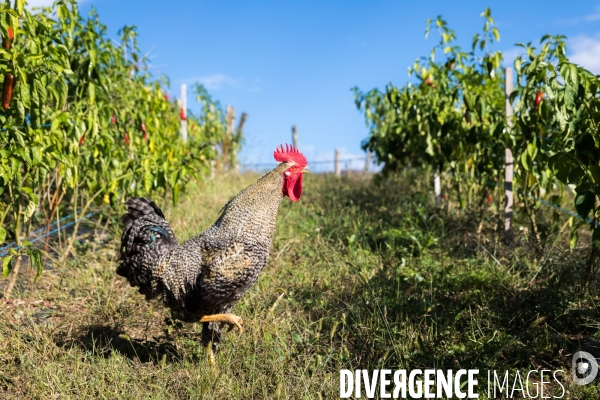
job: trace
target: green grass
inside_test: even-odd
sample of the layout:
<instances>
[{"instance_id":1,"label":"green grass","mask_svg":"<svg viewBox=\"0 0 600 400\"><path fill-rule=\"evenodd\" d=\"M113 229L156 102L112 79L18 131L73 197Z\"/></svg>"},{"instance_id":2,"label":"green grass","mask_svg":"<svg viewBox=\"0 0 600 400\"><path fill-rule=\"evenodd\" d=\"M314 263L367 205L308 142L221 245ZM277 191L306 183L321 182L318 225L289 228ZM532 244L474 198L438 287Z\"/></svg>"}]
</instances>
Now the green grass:
<instances>
[{"instance_id":1,"label":"green grass","mask_svg":"<svg viewBox=\"0 0 600 400\"><path fill-rule=\"evenodd\" d=\"M548 237L544 255L537 256L523 234L511 248L501 244L494 229L498 218L489 213L482 234L477 236L478 211L439 210L433 205L427 181L414 170L378 186L365 177L339 180L327 175L307 175L302 200L295 204L286 199L281 206L271 256L256 285L250 289L233 311L244 319L245 332L225 333L217 367L210 367L199 341L201 327L172 321L168 310L158 302L149 303L114 272L119 226L113 223L111 237L103 245L81 242L76 255L63 264L55 262L36 285L31 284L32 274L26 271L13 297L21 300L2 304L0 320L0 394L2 398L123 398L128 399L155 398L339 398L339 369L480 368L480 398L484 398L486 370L564 369L568 371L573 352L586 346L583 342L598 335L600 310L594 288L585 284L584 248L574 252L563 250L565 239L548 216L539 224ZM240 176L219 177L191 189L177 207L165 207L167 217L180 239L190 238L212 224L224 202L258 177L250 173ZM600 393L595 386L575 387L567 382L568 398L594 398Z\"/></svg>"}]
</instances>

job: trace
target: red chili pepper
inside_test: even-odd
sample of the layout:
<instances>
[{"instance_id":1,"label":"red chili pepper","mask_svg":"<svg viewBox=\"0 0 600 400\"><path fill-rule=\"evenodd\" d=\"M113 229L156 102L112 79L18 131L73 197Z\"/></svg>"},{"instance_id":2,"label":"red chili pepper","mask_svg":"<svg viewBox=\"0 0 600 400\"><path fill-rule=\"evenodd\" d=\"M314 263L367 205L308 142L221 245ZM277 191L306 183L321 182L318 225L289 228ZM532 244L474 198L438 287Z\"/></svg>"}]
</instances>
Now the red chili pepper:
<instances>
[{"instance_id":1,"label":"red chili pepper","mask_svg":"<svg viewBox=\"0 0 600 400\"><path fill-rule=\"evenodd\" d=\"M168 94L164 94L164 97L166 101L169 101L169 95Z\"/></svg>"},{"instance_id":2,"label":"red chili pepper","mask_svg":"<svg viewBox=\"0 0 600 400\"><path fill-rule=\"evenodd\" d=\"M15 76L11 74L5 74L5 77L3 85L2 98L3 106L5 110L9 109L13 93L13 90L15 86L16 82Z\"/></svg>"},{"instance_id":3,"label":"red chili pepper","mask_svg":"<svg viewBox=\"0 0 600 400\"><path fill-rule=\"evenodd\" d=\"M116 116L114 114L111 118L111 122L112 124L116 124L117 120Z\"/></svg>"},{"instance_id":4,"label":"red chili pepper","mask_svg":"<svg viewBox=\"0 0 600 400\"><path fill-rule=\"evenodd\" d=\"M539 91L541 92L536 93L535 102L535 106L538 107L541 102L544 98L545 97L545 93L543 91Z\"/></svg>"},{"instance_id":5,"label":"red chili pepper","mask_svg":"<svg viewBox=\"0 0 600 400\"><path fill-rule=\"evenodd\" d=\"M3 46L4 46L6 50L10 50L12 41L13 41L14 35L14 33L12 27L9 27L8 30L8 40L5 39L7 38L3 38Z\"/></svg>"},{"instance_id":6,"label":"red chili pepper","mask_svg":"<svg viewBox=\"0 0 600 400\"><path fill-rule=\"evenodd\" d=\"M146 127L144 122L142 122L141 125L141 129L143 133L143 139L146 140L147 140L147 132Z\"/></svg>"},{"instance_id":7,"label":"red chili pepper","mask_svg":"<svg viewBox=\"0 0 600 400\"><path fill-rule=\"evenodd\" d=\"M487 197L486 201L487 205L491 204L493 200L493 197L490 193Z\"/></svg>"},{"instance_id":8,"label":"red chili pepper","mask_svg":"<svg viewBox=\"0 0 600 400\"><path fill-rule=\"evenodd\" d=\"M182 109L180 109L180 119L182 120L186 120L185 111Z\"/></svg>"},{"instance_id":9,"label":"red chili pepper","mask_svg":"<svg viewBox=\"0 0 600 400\"><path fill-rule=\"evenodd\" d=\"M425 81L426 85L427 85L433 88L436 88L437 86L434 81L430 78L429 77L425 79Z\"/></svg>"},{"instance_id":10,"label":"red chili pepper","mask_svg":"<svg viewBox=\"0 0 600 400\"><path fill-rule=\"evenodd\" d=\"M85 132L80 139L79 142L79 147L81 147L84 142L86 136Z\"/></svg>"},{"instance_id":11,"label":"red chili pepper","mask_svg":"<svg viewBox=\"0 0 600 400\"><path fill-rule=\"evenodd\" d=\"M128 134L125 134L124 138L126 145L129 145L129 141L130 141Z\"/></svg>"}]
</instances>

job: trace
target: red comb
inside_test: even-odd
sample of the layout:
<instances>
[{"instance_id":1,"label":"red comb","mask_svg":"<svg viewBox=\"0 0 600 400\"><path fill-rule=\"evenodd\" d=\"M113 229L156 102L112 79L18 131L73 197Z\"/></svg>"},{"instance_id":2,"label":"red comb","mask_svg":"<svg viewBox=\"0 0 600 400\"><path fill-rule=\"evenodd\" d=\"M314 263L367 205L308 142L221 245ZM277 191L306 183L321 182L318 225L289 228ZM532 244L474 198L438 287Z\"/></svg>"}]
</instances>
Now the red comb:
<instances>
[{"instance_id":1,"label":"red comb","mask_svg":"<svg viewBox=\"0 0 600 400\"><path fill-rule=\"evenodd\" d=\"M298 151L294 146L286 144L284 149L283 144L275 150L274 155L275 160L279 162L293 162L303 168L307 165L307 161L303 154Z\"/></svg>"}]
</instances>

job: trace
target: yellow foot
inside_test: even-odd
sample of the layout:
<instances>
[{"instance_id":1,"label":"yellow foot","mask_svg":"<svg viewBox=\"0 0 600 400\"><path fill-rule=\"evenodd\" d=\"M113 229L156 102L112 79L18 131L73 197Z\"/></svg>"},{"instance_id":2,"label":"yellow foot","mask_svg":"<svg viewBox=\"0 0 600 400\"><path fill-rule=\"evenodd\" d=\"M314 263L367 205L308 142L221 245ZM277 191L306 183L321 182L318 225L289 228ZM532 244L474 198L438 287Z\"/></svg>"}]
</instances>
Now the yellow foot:
<instances>
[{"instance_id":1,"label":"yellow foot","mask_svg":"<svg viewBox=\"0 0 600 400\"><path fill-rule=\"evenodd\" d=\"M222 322L228 324L230 327L230 331L234 326L238 328L240 332L244 332L242 326L243 322L240 317L232 314L216 314L212 315L204 316L200 319L200 322Z\"/></svg>"},{"instance_id":2,"label":"yellow foot","mask_svg":"<svg viewBox=\"0 0 600 400\"><path fill-rule=\"evenodd\" d=\"M206 349L207 351L209 364L213 367L216 363L214 352L212 349L212 343L209 343L209 344Z\"/></svg>"}]
</instances>

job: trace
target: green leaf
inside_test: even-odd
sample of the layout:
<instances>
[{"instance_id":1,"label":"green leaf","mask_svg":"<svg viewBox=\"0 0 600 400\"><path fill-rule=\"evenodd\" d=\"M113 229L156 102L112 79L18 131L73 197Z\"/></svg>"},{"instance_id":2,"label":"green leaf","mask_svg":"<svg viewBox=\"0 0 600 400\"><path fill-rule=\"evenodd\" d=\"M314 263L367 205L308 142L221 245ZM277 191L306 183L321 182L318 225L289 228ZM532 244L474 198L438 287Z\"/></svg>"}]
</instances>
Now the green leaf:
<instances>
[{"instance_id":1,"label":"green leaf","mask_svg":"<svg viewBox=\"0 0 600 400\"><path fill-rule=\"evenodd\" d=\"M6 237L6 231L4 227L0 226L0 244L1 244L5 241Z\"/></svg>"},{"instance_id":2,"label":"green leaf","mask_svg":"<svg viewBox=\"0 0 600 400\"><path fill-rule=\"evenodd\" d=\"M568 184L568 178L570 171L570 167L568 163L561 162L556 165L556 169L555 174L556 178L561 182L565 184Z\"/></svg>"},{"instance_id":3,"label":"green leaf","mask_svg":"<svg viewBox=\"0 0 600 400\"><path fill-rule=\"evenodd\" d=\"M600 167L598 166L591 166L590 168L590 172L596 185L599 186L600 186Z\"/></svg>"},{"instance_id":4,"label":"green leaf","mask_svg":"<svg viewBox=\"0 0 600 400\"><path fill-rule=\"evenodd\" d=\"M19 124L23 124L25 121L26 114L25 107L26 107L23 101L18 101L16 102L18 117L18 122Z\"/></svg>"},{"instance_id":5,"label":"green leaf","mask_svg":"<svg viewBox=\"0 0 600 400\"><path fill-rule=\"evenodd\" d=\"M538 150L535 144L533 143L528 143L527 146L527 152L532 160L535 159Z\"/></svg>"},{"instance_id":6,"label":"green leaf","mask_svg":"<svg viewBox=\"0 0 600 400\"><path fill-rule=\"evenodd\" d=\"M472 48L474 51L476 47L479 40L479 34L475 34L472 41Z\"/></svg>"},{"instance_id":7,"label":"green leaf","mask_svg":"<svg viewBox=\"0 0 600 400\"><path fill-rule=\"evenodd\" d=\"M97 55L97 51L95 48L91 48L89 51L90 60L93 65L96 65Z\"/></svg>"},{"instance_id":8,"label":"green leaf","mask_svg":"<svg viewBox=\"0 0 600 400\"><path fill-rule=\"evenodd\" d=\"M69 52L66 46L60 44L55 47L55 48L60 57L61 57L62 63L63 68L67 69L70 68L69 56Z\"/></svg>"},{"instance_id":9,"label":"green leaf","mask_svg":"<svg viewBox=\"0 0 600 400\"><path fill-rule=\"evenodd\" d=\"M578 234L577 230L572 230L571 233L570 241L569 242L569 246L571 250L575 248L577 244L578 240Z\"/></svg>"},{"instance_id":10,"label":"green leaf","mask_svg":"<svg viewBox=\"0 0 600 400\"><path fill-rule=\"evenodd\" d=\"M593 209L595 202L595 194L589 190L579 194L578 194L575 200L575 206L578 213L581 217L586 218L589 214L589 212Z\"/></svg>"},{"instance_id":11,"label":"green leaf","mask_svg":"<svg viewBox=\"0 0 600 400\"><path fill-rule=\"evenodd\" d=\"M514 63L515 71L518 73L516 74L521 74L521 67L522 63L521 56L515 58Z\"/></svg>"},{"instance_id":12,"label":"green leaf","mask_svg":"<svg viewBox=\"0 0 600 400\"><path fill-rule=\"evenodd\" d=\"M34 91L36 94L39 102L37 105L38 109L44 106L46 101L47 92L45 87L41 79L37 79L35 80L34 81Z\"/></svg>"},{"instance_id":13,"label":"green leaf","mask_svg":"<svg viewBox=\"0 0 600 400\"><path fill-rule=\"evenodd\" d=\"M25 4L25 0L15 0L15 5L14 7L19 16L23 15L24 8Z\"/></svg>"},{"instance_id":14,"label":"green leaf","mask_svg":"<svg viewBox=\"0 0 600 400\"><path fill-rule=\"evenodd\" d=\"M169 183L171 186L175 186L177 183L179 178L178 175L179 175L178 171L173 171L170 176L169 179Z\"/></svg>"},{"instance_id":15,"label":"green leaf","mask_svg":"<svg viewBox=\"0 0 600 400\"><path fill-rule=\"evenodd\" d=\"M521 155L521 163L524 168L528 171L530 168L530 161L529 156L527 152L523 152Z\"/></svg>"},{"instance_id":16,"label":"green leaf","mask_svg":"<svg viewBox=\"0 0 600 400\"><path fill-rule=\"evenodd\" d=\"M575 99L576 93L574 89L570 86L565 87L564 98L564 102L567 109L571 110L576 107L575 106Z\"/></svg>"},{"instance_id":17,"label":"green leaf","mask_svg":"<svg viewBox=\"0 0 600 400\"><path fill-rule=\"evenodd\" d=\"M425 38L427 38L431 28L432 19L428 19L426 22L426 25Z\"/></svg>"},{"instance_id":18,"label":"green leaf","mask_svg":"<svg viewBox=\"0 0 600 400\"><path fill-rule=\"evenodd\" d=\"M495 26L492 30L494 37L497 40L495 41L500 41L500 35L498 30Z\"/></svg>"},{"instance_id":19,"label":"green leaf","mask_svg":"<svg viewBox=\"0 0 600 400\"><path fill-rule=\"evenodd\" d=\"M59 102L58 100L58 105L61 109L63 107L67 100L68 91L68 87L66 81L62 79L59 79L57 83L58 83L58 96Z\"/></svg>"},{"instance_id":20,"label":"green leaf","mask_svg":"<svg viewBox=\"0 0 600 400\"><path fill-rule=\"evenodd\" d=\"M88 95L90 103L93 104L95 103L96 95L95 85L91 82L88 85Z\"/></svg>"},{"instance_id":21,"label":"green leaf","mask_svg":"<svg viewBox=\"0 0 600 400\"><path fill-rule=\"evenodd\" d=\"M150 192L152 188L153 176L151 172L149 170L144 173L144 188L148 194Z\"/></svg>"},{"instance_id":22,"label":"green leaf","mask_svg":"<svg viewBox=\"0 0 600 400\"><path fill-rule=\"evenodd\" d=\"M29 108L31 107L31 103L29 86L27 83L20 80L18 86L18 91L20 99L20 100L23 104L24 108Z\"/></svg>"},{"instance_id":23,"label":"green leaf","mask_svg":"<svg viewBox=\"0 0 600 400\"><path fill-rule=\"evenodd\" d=\"M570 75L571 85L575 87L577 87L578 83L578 70L576 65L574 64L569 64Z\"/></svg>"},{"instance_id":24,"label":"green leaf","mask_svg":"<svg viewBox=\"0 0 600 400\"><path fill-rule=\"evenodd\" d=\"M173 205L175 205L178 203L179 193L179 186L177 183L174 187L173 185L172 191L173 201Z\"/></svg>"},{"instance_id":25,"label":"green leaf","mask_svg":"<svg viewBox=\"0 0 600 400\"><path fill-rule=\"evenodd\" d=\"M36 203L30 200L25 210L24 215L24 221L26 222L31 218L34 213L36 209Z\"/></svg>"},{"instance_id":26,"label":"green leaf","mask_svg":"<svg viewBox=\"0 0 600 400\"><path fill-rule=\"evenodd\" d=\"M43 264L41 251L37 249L33 248L32 248L29 255L30 257L30 264L32 268L37 270L36 275L34 279L34 284L39 278L43 272Z\"/></svg>"},{"instance_id":27,"label":"green leaf","mask_svg":"<svg viewBox=\"0 0 600 400\"><path fill-rule=\"evenodd\" d=\"M12 269L12 266L11 261L13 256L12 255L8 255L3 258L2 265L3 268L2 273L4 278L6 278L8 276Z\"/></svg>"}]
</instances>

